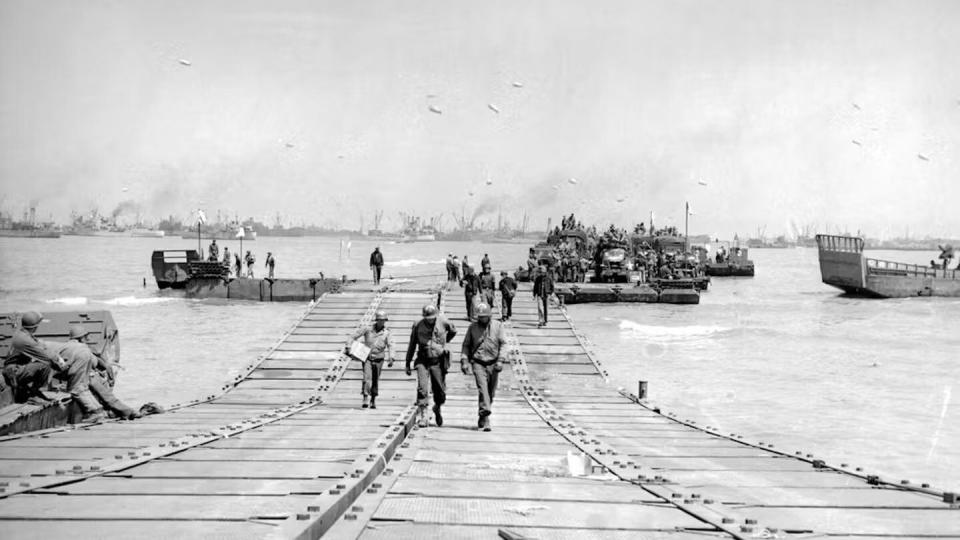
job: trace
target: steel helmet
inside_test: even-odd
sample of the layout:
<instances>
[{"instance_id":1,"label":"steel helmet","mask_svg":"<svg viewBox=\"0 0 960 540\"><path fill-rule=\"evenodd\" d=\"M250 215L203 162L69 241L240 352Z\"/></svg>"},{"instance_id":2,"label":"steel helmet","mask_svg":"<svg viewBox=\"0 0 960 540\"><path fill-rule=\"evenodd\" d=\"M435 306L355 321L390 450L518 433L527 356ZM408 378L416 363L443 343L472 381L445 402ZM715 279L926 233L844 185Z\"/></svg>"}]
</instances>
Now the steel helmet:
<instances>
[{"instance_id":1,"label":"steel helmet","mask_svg":"<svg viewBox=\"0 0 960 540\"><path fill-rule=\"evenodd\" d=\"M492 312L490 306L484 303L480 303L477 308L477 317L492 317Z\"/></svg>"},{"instance_id":2,"label":"steel helmet","mask_svg":"<svg viewBox=\"0 0 960 540\"><path fill-rule=\"evenodd\" d=\"M24 328L34 328L38 326L44 317L39 313L35 311L28 311L21 316L21 326Z\"/></svg>"},{"instance_id":3,"label":"steel helmet","mask_svg":"<svg viewBox=\"0 0 960 540\"><path fill-rule=\"evenodd\" d=\"M422 313L423 318L436 318L438 312L436 307L431 304L423 306Z\"/></svg>"},{"instance_id":4,"label":"steel helmet","mask_svg":"<svg viewBox=\"0 0 960 540\"><path fill-rule=\"evenodd\" d=\"M83 325L79 324L72 324L69 328L69 339L78 339L86 336L89 332Z\"/></svg>"},{"instance_id":5,"label":"steel helmet","mask_svg":"<svg viewBox=\"0 0 960 540\"><path fill-rule=\"evenodd\" d=\"M375 313L375 320L380 320L385 321L389 319L385 310L377 310Z\"/></svg>"}]
</instances>

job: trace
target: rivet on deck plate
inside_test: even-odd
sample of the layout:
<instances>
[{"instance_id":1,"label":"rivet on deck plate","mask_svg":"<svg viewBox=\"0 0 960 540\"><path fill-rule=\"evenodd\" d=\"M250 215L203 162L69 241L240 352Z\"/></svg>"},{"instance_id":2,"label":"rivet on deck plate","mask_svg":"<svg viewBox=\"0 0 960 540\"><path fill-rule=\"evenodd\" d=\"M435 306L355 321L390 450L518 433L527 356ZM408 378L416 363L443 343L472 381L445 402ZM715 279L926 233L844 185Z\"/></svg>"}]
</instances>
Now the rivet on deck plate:
<instances>
[{"instance_id":1,"label":"rivet on deck plate","mask_svg":"<svg viewBox=\"0 0 960 540\"><path fill-rule=\"evenodd\" d=\"M307 509L307 511L312 513L314 512L318 512L320 511L320 507L318 506L308 506Z\"/></svg>"},{"instance_id":2,"label":"rivet on deck plate","mask_svg":"<svg viewBox=\"0 0 960 540\"><path fill-rule=\"evenodd\" d=\"M336 489L332 489L328 492L332 495L338 495L340 494L340 490Z\"/></svg>"},{"instance_id":3,"label":"rivet on deck plate","mask_svg":"<svg viewBox=\"0 0 960 540\"><path fill-rule=\"evenodd\" d=\"M29 487L30 485L30 483L28 482L20 482L20 486L23 487Z\"/></svg>"},{"instance_id":4,"label":"rivet on deck plate","mask_svg":"<svg viewBox=\"0 0 960 540\"><path fill-rule=\"evenodd\" d=\"M927 483L922 483L921 486L923 488L928 488L931 486Z\"/></svg>"},{"instance_id":5,"label":"rivet on deck plate","mask_svg":"<svg viewBox=\"0 0 960 540\"><path fill-rule=\"evenodd\" d=\"M901 480L901 484L904 485L909 485L910 483L910 481L905 479L903 480Z\"/></svg>"},{"instance_id":6,"label":"rivet on deck plate","mask_svg":"<svg viewBox=\"0 0 960 540\"><path fill-rule=\"evenodd\" d=\"M66 471L65 470L57 469L55 472L56 475L64 475Z\"/></svg>"},{"instance_id":7,"label":"rivet on deck plate","mask_svg":"<svg viewBox=\"0 0 960 540\"><path fill-rule=\"evenodd\" d=\"M310 515L308 514L299 513L296 515L296 519L299 520L308 520L310 517Z\"/></svg>"},{"instance_id":8,"label":"rivet on deck plate","mask_svg":"<svg viewBox=\"0 0 960 540\"><path fill-rule=\"evenodd\" d=\"M365 491L369 494L376 494L378 491L378 489L371 487L372 488L369 488Z\"/></svg>"},{"instance_id":9,"label":"rivet on deck plate","mask_svg":"<svg viewBox=\"0 0 960 540\"><path fill-rule=\"evenodd\" d=\"M735 520L732 518L727 517L723 517L721 522L725 524L734 523Z\"/></svg>"},{"instance_id":10,"label":"rivet on deck plate","mask_svg":"<svg viewBox=\"0 0 960 540\"><path fill-rule=\"evenodd\" d=\"M336 489L345 489L346 487L346 485L344 484L337 484L336 487Z\"/></svg>"},{"instance_id":11,"label":"rivet on deck plate","mask_svg":"<svg viewBox=\"0 0 960 540\"><path fill-rule=\"evenodd\" d=\"M755 519L750 518L746 518L744 521L746 524L751 525L757 524L757 520Z\"/></svg>"},{"instance_id":12,"label":"rivet on deck plate","mask_svg":"<svg viewBox=\"0 0 960 540\"><path fill-rule=\"evenodd\" d=\"M344 515L344 519L347 520L357 520L357 515L352 513L348 513Z\"/></svg>"}]
</instances>

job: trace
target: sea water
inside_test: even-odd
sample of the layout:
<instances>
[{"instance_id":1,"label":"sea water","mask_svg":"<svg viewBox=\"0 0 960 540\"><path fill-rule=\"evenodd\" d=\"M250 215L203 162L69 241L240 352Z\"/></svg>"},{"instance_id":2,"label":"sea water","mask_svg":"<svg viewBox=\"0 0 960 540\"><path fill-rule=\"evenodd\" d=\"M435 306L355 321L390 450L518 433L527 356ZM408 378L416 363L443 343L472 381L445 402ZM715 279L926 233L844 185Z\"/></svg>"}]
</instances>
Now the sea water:
<instances>
[{"instance_id":1,"label":"sea water","mask_svg":"<svg viewBox=\"0 0 960 540\"><path fill-rule=\"evenodd\" d=\"M610 304L569 306L569 315L610 373L612 385L635 391L638 379L648 381L650 399L665 411L792 452L810 453L833 464L846 463L897 481L902 479L960 491L960 346L960 299L922 298L880 300L846 298L820 281L815 248L750 250L757 269L754 278L715 278L697 306ZM56 239L0 238L0 310L41 310L110 309L120 330L122 365L116 393L134 406L149 400L167 405L213 394L269 348L304 312L308 304L186 299L180 291L158 291L149 266L153 249L195 249L198 242L179 238L63 237ZM525 262L528 245L436 242L401 244L317 237L261 237L242 246L257 254L256 274L262 277L267 250L277 258L276 277L369 277L368 258L373 246L380 245L386 261L384 277L443 275L446 254L468 255L475 267L487 252L495 270L512 270ZM923 252L869 252L871 257L923 264L936 254ZM239 241L218 241L233 252L240 250Z\"/></svg>"}]
</instances>

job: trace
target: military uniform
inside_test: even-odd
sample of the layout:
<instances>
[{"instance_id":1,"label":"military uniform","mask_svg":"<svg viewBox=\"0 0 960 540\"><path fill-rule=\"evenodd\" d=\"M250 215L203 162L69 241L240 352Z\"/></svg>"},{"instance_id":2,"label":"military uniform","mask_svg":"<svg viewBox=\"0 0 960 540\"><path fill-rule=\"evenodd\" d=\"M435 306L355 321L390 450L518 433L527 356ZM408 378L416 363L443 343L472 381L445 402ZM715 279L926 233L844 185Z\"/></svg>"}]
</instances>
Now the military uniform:
<instances>
[{"instance_id":1,"label":"military uniform","mask_svg":"<svg viewBox=\"0 0 960 540\"><path fill-rule=\"evenodd\" d=\"M48 383L53 367L62 365L60 359L50 351L25 329L21 328L14 333L8 354L4 361L3 373L8 383L13 386L15 403L24 403L32 397L44 399L41 389Z\"/></svg>"},{"instance_id":2,"label":"military uniform","mask_svg":"<svg viewBox=\"0 0 960 540\"><path fill-rule=\"evenodd\" d=\"M363 407L371 406L371 408L376 408L375 400L378 395L378 384L384 359L388 360L388 366L392 365L394 356L395 347L393 338L390 330L384 327L378 331L373 324L360 329L351 336L350 342L363 338L363 344L370 349L367 359L363 363L363 381L362 385Z\"/></svg>"},{"instance_id":3,"label":"military uniform","mask_svg":"<svg viewBox=\"0 0 960 540\"><path fill-rule=\"evenodd\" d=\"M445 376L448 368L449 356L446 345L457 333L456 328L446 319L437 315L436 308L432 306L424 307L424 318L413 325L406 355L406 370L409 375L411 371L411 362L416 355L414 366L417 373L417 400L419 424L426 427L425 409L429 404L429 394L433 392L435 420L438 426L442 425L441 407L445 402Z\"/></svg>"},{"instance_id":4,"label":"military uniform","mask_svg":"<svg viewBox=\"0 0 960 540\"><path fill-rule=\"evenodd\" d=\"M498 384L499 373L502 369L502 363L501 354L506 343L501 322L490 319L489 306L481 306L481 317L486 312L487 323L475 322L470 325L464 338L461 353L461 369L465 373L472 371L478 390L478 428L490 431L490 417L492 411L492 404Z\"/></svg>"}]
</instances>

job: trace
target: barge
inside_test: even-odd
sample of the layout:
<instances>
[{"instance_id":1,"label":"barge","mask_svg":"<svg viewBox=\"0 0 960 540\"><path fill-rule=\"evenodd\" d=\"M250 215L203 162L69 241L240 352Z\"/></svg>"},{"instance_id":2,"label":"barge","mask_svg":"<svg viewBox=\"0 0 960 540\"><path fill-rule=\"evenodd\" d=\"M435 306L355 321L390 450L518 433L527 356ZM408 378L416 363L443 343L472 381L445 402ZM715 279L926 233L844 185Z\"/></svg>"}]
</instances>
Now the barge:
<instances>
[{"instance_id":1,"label":"barge","mask_svg":"<svg viewBox=\"0 0 960 540\"><path fill-rule=\"evenodd\" d=\"M44 389L48 395L53 394L55 401L45 406L14 402L13 393L8 381L4 380L0 394L0 436L52 428L79 422L82 416L81 409L63 389L61 384L56 392ZM95 353L115 364L119 362L119 337L117 328L110 311L69 311L46 313L34 336L43 342L65 342L68 338L70 325L81 324L88 330L87 343ZM0 313L0 358L6 358L14 332L20 328L20 313Z\"/></svg>"},{"instance_id":2,"label":"barge","mask_svg":"<svg viewBox=\"0 0 960 540\"><path fill-rule=\"evenodd\" d=\"M945 259L943 268L938 268L869 258L864 255L864 240L859 237L828 235L817 235L818 256L822 281L850 295L879 298L927 297L931 296L960 297L960 270L947 268L949 259Z\"/></svg>"}]
</instances>

